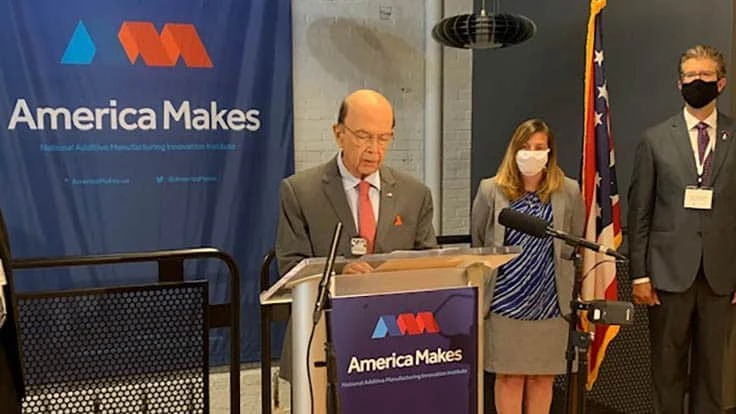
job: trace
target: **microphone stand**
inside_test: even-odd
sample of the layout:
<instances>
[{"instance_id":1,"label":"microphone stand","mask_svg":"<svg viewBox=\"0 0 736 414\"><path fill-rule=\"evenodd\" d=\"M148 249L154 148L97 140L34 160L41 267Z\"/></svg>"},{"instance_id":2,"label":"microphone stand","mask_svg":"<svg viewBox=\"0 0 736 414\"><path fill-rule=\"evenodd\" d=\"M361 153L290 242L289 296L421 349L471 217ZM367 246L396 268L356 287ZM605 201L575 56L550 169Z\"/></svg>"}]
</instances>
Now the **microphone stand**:
<instances>
[{"instance_id":1,"label":"microphone stand","mask_svg":"<svg viewBox=\"0 0 736 414\"><path fill-rule=\"evenodd\" d=\"M592 341L592 333L578 331L578 326L580 319L579 311L592 309L592 305L580 300L583 279L582 270L582 262L580 254L580 248L584 248L610 256L623 261L628 260L626 256L614 250L560 230L554 228L546 221L530 215L513 211L509 208L503 208L498 217L499 223L537 237L552 237L563 241L573 248L573 253L569 259L573 261L574 267L574 278L570 303L571 314L568 319L569 327L566 355L566 400L568 412L585 414L585 388L587 384L588 356L588 349ZM577 349L578 377L577 405L573 405L572 389L573 389L572 371ZM628 313L626 319L630 319Z\"/></svg>"},{"instance_id":2,"label":"microphone stand","mask_svg":"<svg viewBox=\"0 0 736 414\"><path fill-rule=\"evenodd\" d=\"M545 230L545 234L554 238L557 238L562 240L569 245L577 249L581 247L613 257L619 260L625 261L629 259L624 255L616 251L601 245L591 242L586 239L572 235L563 231L555 229L549 226Z\"/></svg>"},{"instance_id":3,"label":"microphone stand","mask_svg":"<svg viewBox=\"0 0 736 414\"><path fill-rule=\"evenodd\" d=\"M325 346L326 361L319 361L315 362L315 367L327 367L327 387L326 391L327 397L327 414L339 414L341 409L337 386L337 378L336 361L334 347L332 340L331 317L332 305L329 284L333 272L335 259L337 254L337 249L342 231L343 226L342 222L337 222L333 235L330 251L326 261L324 270L319 285L318 293L313 316L313 326L316 326L320 318L322 312L324 311L326 332Z\"/></svg>"},{"instance_id":4,"label":"microphone stand","mask_svg":"<svg viewBox=\"0 0 736 414\"><path fill-rule=\"evenodd\" d=\"M574 265L574 279L570 304L571 312L568 322L569 326L566 354L566 405L568 413L574 413L585 414L585 388L587 384L588 356L589 347L592 341L592 334L588 332L580 332L577 328L580 318L578 312L587 308L585 304L578 299L580 295L582 283L582 264L581 257L576 245L568 241L567 243L575 248L574 252L571 259ZM576 351L577 349L578 374L576 402L573 407L573 375L572 370Z\"/></svg>"}]
</instances>

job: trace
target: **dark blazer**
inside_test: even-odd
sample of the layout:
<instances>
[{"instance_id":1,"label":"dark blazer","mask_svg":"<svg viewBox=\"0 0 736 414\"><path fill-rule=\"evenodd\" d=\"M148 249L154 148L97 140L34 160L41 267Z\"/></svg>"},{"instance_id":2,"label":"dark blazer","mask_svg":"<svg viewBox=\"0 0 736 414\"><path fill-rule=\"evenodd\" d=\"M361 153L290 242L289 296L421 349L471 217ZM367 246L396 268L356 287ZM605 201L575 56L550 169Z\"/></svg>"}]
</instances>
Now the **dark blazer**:
<instances>
[{"instance_id":1,"label":"dark blazer","mask_svg":"<svg viewBox=\"0 0 736 414\"><path fill-rule=\"evenodd\" d=\"M732 144L735 126L732 119L719 113L717 118L716 145L710 181L703 184L714 188L712 210L687 209L683 207L686 186L697 184L696 166L683 111L646 131L636 150L631 184L629 190L628 220L631 275L633 279L649 276L657 289L675 293L687 290L694 283L702 259L705 275L713 291L720 295L727 295L736 290L736 181L736 145Z\"/></svg>"},{"instance_id":2,"label":"dark blazer","mask_svg":"<svg viewBox=\"0 0 736 414\"><path fill-rule=\"evenodd\" d=\"M19 347L16 315L17 305L13 293L13 280L10 262L11 258L9 241L6 226L0 211L0 256L7 279L7 283L3 290L6 301L6 305L8 313L4 324L0 329L0 347L2 347L7 360L7 364L10 368L14 379L19 400L24 396L24 386L22 366L19 351Z\"/></svg>"},{"instance_id":3,"label":"dark blazer","mask_svg":"<svg viewBox=\"0 0 736 414\"><path fill-rule=\"evenodd\" d=\"M336 157L325 164L303 171L283 180L280 187L281 208L277 234L276 251L280 275L285 273L304 258L328 256L332 234L337 221L342 221L344 226L338 249L338 255L350 255L350 239L358 234L345 193ZM432 222L433 216L433 206L431 192L424 184L412 177L383 165L380 169L381 189L375 248L375 253L387 253L396 250L418 250L438 247Z\"/></svg>"}]
</instances>

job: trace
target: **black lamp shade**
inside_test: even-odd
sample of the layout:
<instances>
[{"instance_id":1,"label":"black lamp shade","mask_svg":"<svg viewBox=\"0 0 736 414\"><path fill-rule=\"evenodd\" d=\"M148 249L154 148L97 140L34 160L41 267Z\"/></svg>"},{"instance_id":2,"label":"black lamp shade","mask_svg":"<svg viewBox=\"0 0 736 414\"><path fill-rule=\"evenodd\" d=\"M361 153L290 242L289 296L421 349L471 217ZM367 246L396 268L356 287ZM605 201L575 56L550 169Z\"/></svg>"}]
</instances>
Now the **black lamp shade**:
<instances>
[{"instance_id":1,"label":"black lamp shade","mask_svg":"<svg viewBox=\"0 0 736 414\"><path fill-rule=\"evenodd\" d=\"M525 16L499 13L487 15L467 14L458 15L446 18L434 25L432 35L434 39L445 46L470 49L475 48L481 49L486 48L501 48L511 46L525 41L533 37L536 31L536 24Z\"/></svg>"}]
</instances>

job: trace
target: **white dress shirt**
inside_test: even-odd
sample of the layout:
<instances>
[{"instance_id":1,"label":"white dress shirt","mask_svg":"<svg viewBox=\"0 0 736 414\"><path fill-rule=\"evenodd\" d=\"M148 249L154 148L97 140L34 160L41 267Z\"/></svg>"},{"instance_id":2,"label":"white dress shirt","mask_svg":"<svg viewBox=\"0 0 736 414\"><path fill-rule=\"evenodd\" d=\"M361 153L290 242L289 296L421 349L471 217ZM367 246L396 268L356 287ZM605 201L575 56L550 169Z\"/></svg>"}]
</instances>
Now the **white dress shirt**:
<instances>
[{"instance_id":1,"label":"white dress shirt","mask_svg":"<svg viewBox=\"0 0 736 414\"><path fill-rule=\"evenodd\" d=\"M347 200L353 216L355 227L359 231L358 207L359 205L359 191L358 186L361 180L350 173L345 166L342 159L342 152L339 152L337 159L338 167L341 177ZM380 199L380 191L381 183L379 170L370 175L365 177L365 181L369 182L371 186L369 192L369 196L372 205L376 223L378 223L378 219ZM352 237L358 235L352 235Z\"/></svg>"}]
</instances>

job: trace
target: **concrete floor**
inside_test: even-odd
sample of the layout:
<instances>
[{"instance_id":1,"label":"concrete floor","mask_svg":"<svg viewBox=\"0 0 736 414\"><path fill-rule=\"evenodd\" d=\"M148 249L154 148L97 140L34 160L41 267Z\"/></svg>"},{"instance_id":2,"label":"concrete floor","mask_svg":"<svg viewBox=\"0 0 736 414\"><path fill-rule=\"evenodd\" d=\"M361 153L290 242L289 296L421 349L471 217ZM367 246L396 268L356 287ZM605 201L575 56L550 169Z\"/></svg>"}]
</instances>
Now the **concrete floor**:
<instances>
[{"instance_id":1,"label":"concrete floor","mask_svg":"<svg viewBox=\"0 0 736 414\"><path fill-rule=\"evenodd\" d=\"M242 414L256 414L261 413L260 384L260 370L257 366L251 368L241 369L241 392L240 405ZM210 412L213 414L230 414L229 372L217 372L210 375ZM290 406L289 383L279 379L279 407L275 407L272 401L273 414L281 414L290 413Z\"/></svg>"}]
</instances>

